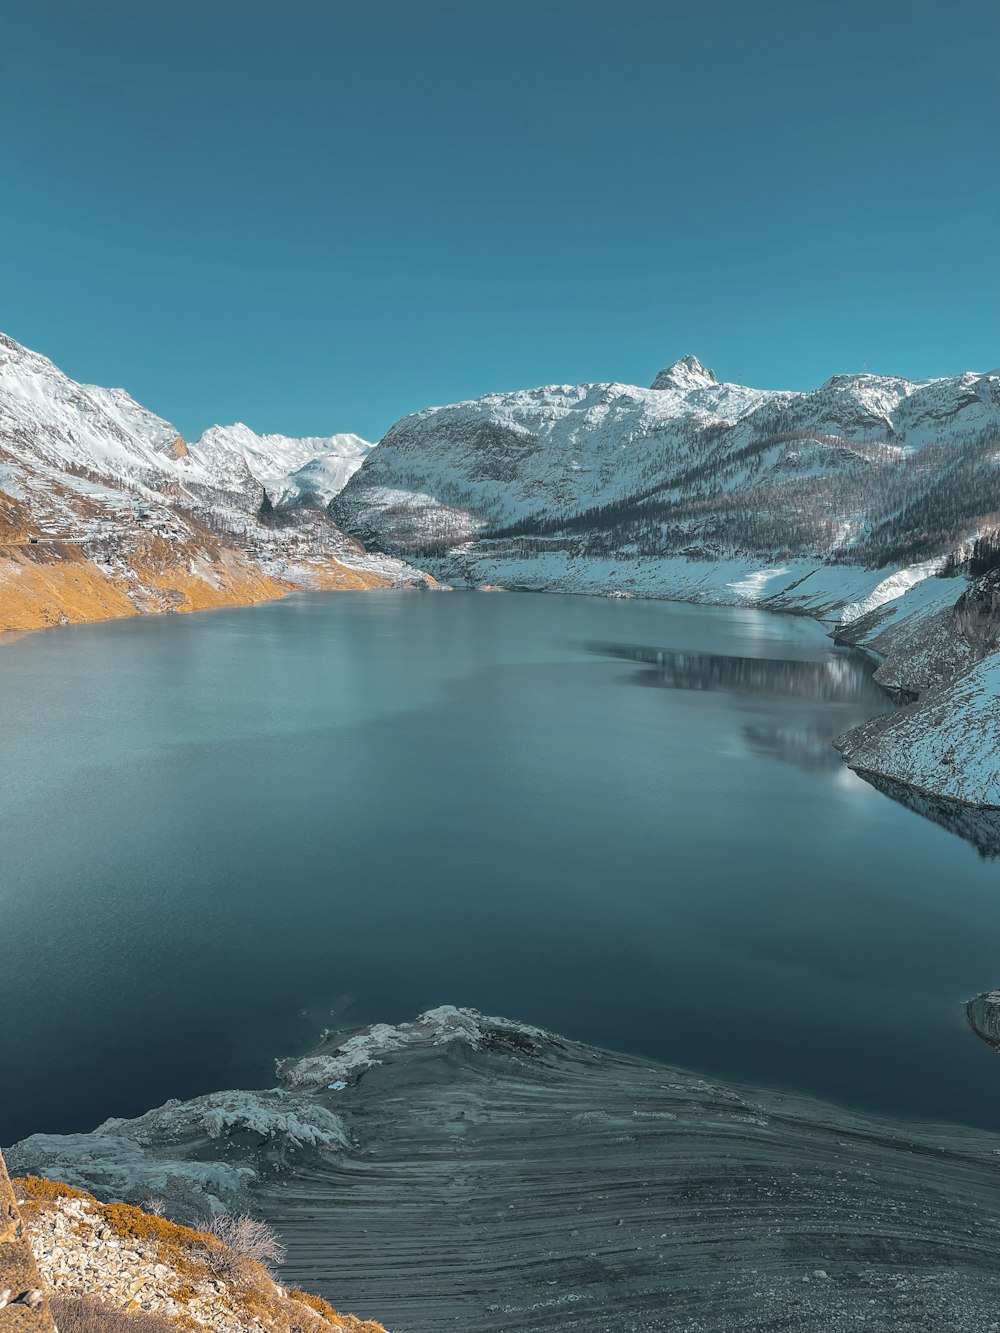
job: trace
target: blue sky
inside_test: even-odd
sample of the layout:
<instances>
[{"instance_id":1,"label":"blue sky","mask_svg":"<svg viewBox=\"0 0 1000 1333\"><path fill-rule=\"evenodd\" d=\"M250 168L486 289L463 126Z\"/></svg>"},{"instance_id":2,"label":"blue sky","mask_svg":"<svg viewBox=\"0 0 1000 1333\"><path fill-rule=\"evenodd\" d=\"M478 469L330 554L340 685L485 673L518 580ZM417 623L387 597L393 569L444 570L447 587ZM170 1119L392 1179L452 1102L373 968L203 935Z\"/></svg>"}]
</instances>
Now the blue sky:
<instances>
[{"instance_id":1,"label":"blue sky","mask_svg":"<svg viewBox=\"0 0 1000 1333\"><path fill-rule=\"evenodd\" d=\"M1000 365L1000 79L1000 8L980 0L836 3L543 0L375 0L365 5L329 0L198 0L156 6L118 0L35 0L7 8L0 48L0 327L81 379L123 386L191 437L216 420L302 435L350 429L375 439L404 412L497 389L610 378L646 384L661 365L692 351L724 377L769 387L810 387L833 373L867 368L918 377Z\"/></svg>"}]
</instances>

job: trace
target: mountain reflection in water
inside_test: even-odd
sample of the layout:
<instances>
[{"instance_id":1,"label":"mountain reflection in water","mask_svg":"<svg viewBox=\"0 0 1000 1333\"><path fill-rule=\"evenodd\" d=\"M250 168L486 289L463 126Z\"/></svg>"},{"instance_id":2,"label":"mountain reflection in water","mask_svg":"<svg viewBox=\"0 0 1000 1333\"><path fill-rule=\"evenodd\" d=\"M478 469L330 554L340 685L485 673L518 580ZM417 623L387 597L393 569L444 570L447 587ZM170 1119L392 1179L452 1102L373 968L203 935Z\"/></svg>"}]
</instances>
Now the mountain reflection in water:
<instances>
[{"instance_id":1,"label":"mountain reflection in water","mask_svg":"<svg viewBox=\"0 0 1000 1333\"><path fill-rule=\"evenodd\" d=\"M859 771L858 776L885 795L925 818L940 825L973 845L985 861L1000 858L1000 810L967 806L955 801L943 799L878 775Z\"/></svg>"},{"instance_id":2,"label":"mountain reflection in water","mask_svg":"<svg viewBox=\"0 0 1000 1333\"><path fill-rule=\"evenodd\" d=\"M827 719L826 723L804 721L797 725L793 721L783 725L756 724L743 727L741 733L746 744L757 753L779 758L810 771L832 770L843 766L844 761L832 742L845 729L838 716L833 719Z\"/></svg>"},{"instance_id":3,"label":"mountain reflection in water","mask_svg":"<svg viewBox=\"0 0 1000 1333\"><path fill-rule=\"evenodd\" d=\"M836 737L865 718L898 706L899 699L872 681L872 667L855 653L835 651L822 660L787 660L669 650L639 645L589 643L588 652L630 662L645 668L636 674L636 683L663 688L769 695L848 707L809 709L807 717L797 710L780 721L762 719L741 728L742 740L757 753L769 755L814 772L842 767L844 761L832 744ZM941 799L872 774L860 773L860 777L891 799L971 843L984 859L1000 858L1000 810L982 810Z\"/></svg>"},{"instance_id":4,"label":"mountain reflection in water","mask_svg":"<svg viewBox=\"0 0 1000 1333\"><path fill-rule=\"evenodd\" d=\"M874 711L892 706L889 696L872 681L870 667L855 654L833 652L830 657L817 661L788 660L677 651L634 645L590 643L586 646L589 652L636 663L651 668L640 676L640 683L675 689L718 690L779 695L837 703L871 702Z\"/></svg>"}]
</instances>

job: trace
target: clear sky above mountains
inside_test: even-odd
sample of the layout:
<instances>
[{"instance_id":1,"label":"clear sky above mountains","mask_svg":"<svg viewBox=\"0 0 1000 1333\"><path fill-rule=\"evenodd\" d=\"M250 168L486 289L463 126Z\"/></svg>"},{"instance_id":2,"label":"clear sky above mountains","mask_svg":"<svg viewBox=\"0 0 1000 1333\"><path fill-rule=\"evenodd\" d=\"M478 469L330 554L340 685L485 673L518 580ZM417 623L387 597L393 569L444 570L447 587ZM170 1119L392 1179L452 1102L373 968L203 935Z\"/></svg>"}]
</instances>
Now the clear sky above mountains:
<instances>
[{"instance_id":1,"label":"clear sky above mountains","mask_svg":"<svg viewBox=\"0 0 1000 1333\"><path fill-rule=\"evenodd\" d=\"M612 378L647 384L660 366L692 351L722 377L769 387L809 388L833 373L867 368L919 377L1000 365L1000 82L996 75L1000 14L994 2L906 0L678 4L640 0L507 0L502 4L398 0L362 5L320 0L131 3L34 0L7 10L0 49L1 329L50 356L74 378L121 385L194 437L211 422L244 419L257 430L309 435L352 430L373 439L404 412L497 389Z\"/></svg>"}]
</instances>

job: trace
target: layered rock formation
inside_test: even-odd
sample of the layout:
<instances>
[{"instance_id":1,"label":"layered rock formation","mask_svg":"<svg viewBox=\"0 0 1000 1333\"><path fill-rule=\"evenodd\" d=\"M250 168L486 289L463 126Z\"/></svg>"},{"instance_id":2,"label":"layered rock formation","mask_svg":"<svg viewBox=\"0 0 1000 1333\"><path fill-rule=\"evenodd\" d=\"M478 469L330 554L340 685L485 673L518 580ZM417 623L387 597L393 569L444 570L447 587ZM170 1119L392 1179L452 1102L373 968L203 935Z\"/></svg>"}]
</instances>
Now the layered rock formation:
<instances>
[{"instance_id":1,"label":"layered rock formation","mask_svg":"<svg viewBox=\"0 0 1000 1333\"><path fill-rule=\"evenodd\" d=\"M413 1333L457 1326L470 1333L549 1333L553 1330L629 1329L642 1333L820 1333L861 1328L877 1333L984 1333L998 1321L1000 1137L957 1127L897 1124L801 1098L728 1085L647 1061L590 1048L524 1025L445 1007L408 1024L329 1034L317 1052L282 1066L283 1089L267 1094L228 1093L213 1102L172 1103L136 1121L111 1121L93 1135L35 1137L13 1149L12 1163L108 1187L108 1171L117 1169L116 1193L139 1195L158 1171L178 1206L220 1186L207 1168L225 1165L238 1197L275 1225L289 1249L282 1276ZM113 1142L133 1143L133 1166L112 1166Z\"/></svg>"}]
</instances>

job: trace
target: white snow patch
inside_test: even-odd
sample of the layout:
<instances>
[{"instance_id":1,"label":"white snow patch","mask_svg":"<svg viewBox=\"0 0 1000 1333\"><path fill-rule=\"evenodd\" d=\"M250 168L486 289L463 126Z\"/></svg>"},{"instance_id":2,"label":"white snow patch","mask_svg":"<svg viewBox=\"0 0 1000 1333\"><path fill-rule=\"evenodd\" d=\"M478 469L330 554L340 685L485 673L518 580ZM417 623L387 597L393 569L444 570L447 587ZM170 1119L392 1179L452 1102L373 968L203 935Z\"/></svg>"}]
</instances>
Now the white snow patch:
<instances>
[{"instance_id":1,"label":"white snow patch","mask_svg":"<svg viewBox=\"0 0 1000 1333\"><path fill-rule=\"evenodd\" d=\"M867 597L859 601L845 606L841 614L841 623L846 624L905 594L908 590L917 584L936 575L946 564L944 556L936 558L898 570L880 582Z\"/></svg>"},{"instance_id":2,"label":"white snow patch","mask_svg":"<svg viewBox=\"0 0 1000 1333\"><path fill-rule=\"evenodd\" d=\"M780 567L756 570L741 579L729 582L726 586L734 591L740 598L750 601L759 601L764 597L766 586L778 579L785 579L788 573L788 566L784 565Z\"/></svg>"}]
</instances>

